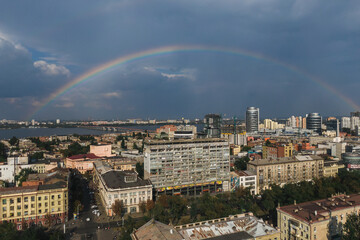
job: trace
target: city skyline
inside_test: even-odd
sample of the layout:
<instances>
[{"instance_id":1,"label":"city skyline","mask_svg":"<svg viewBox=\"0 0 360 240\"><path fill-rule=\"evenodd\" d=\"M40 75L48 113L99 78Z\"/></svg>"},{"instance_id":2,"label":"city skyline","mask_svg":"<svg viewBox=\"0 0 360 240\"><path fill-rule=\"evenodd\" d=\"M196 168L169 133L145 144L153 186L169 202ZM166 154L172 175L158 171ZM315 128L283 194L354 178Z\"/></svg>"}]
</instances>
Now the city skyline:
<instances>
[{"instance_id":1,"label":"city skyline","mask_svg":"<svg viewBox=\"0 0 360 240\"><path fill-rule=\"evenodd\" d=\"M201 1L196 2L184 1L176 3L159 0L151 3L143 1L119 2L105 1L100 4L95 1L78 2L70 4L62 2L50 3L39 2L18 4L7 2L0 11L0 119L30 120L65 119L101 119L156 118L161 119L186 117L191 119L203 116L210 112L225 113L229 116L244 116L246 106L258 106L261 110L261 115L268 118L304 115L311 112L318 112L323 116L347 116L349 112L359 110L360 99L356 90L360 84L355 77L359 74L358 64L359 48L359 5L355 0L345 3L318 1L294 1L286 3L275 0L270 2L256 1L231 2ZM32 14L26 13L31 8Z\"/></svg>"}]
</instances>

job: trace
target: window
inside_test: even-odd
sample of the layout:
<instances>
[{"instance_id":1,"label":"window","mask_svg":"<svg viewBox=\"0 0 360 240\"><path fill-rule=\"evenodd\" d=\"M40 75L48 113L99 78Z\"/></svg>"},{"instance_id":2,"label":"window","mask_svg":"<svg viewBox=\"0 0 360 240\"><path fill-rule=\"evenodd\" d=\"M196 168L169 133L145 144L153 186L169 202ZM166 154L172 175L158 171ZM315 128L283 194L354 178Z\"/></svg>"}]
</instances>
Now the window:
<instances>
[{"instance_id":1,"label":"window","mask_svg":"<svg viewBox=\"0 0 360 240\"><path fill-rule=\"evenodd\" d=\"M54 206L54 202L53 203L52 201L51 206Z\"/></svg>"},{"instance_id":2,"label":"window","mask_svg":"<svg viewBox=\"0 0 360 240\"><path fill-rule=\"evenodd\" d=\"M38 197L38 201L41 201L41 197Z\"/></svg>"},{"instance_id":3,"label":"window","mask_svg":"<svg viewBox=\"0 0 360 240\"><path fill-rule=\"evenodd\" d=\"M316 227L314 227L314 234L316 231Z\"/></svg>"},{"instance_id":4,"label":"window","mask_svg":"<svg viewBox=\"0 0 360 240\"><path fill-rule=\"evenodd\" d=\"M35 201L35 196L31 196L31 201Z\"/></svg>"},{"instance_id":5,"label":"window","mask_svg":"<svg viewBox=\"0 0 360 240\"><path fill-rule=\"evenodd\" d=\"M17 198L17 202L20 203L21 203L21 198L19 198L21 197Z\"/></svg>"},{"instance_id":6,"label":"window","mask_svg":"<svg viewBox=\"0 0 360 240\"><path fill-rule=\"evenodd\" d=\"M48 203L46 201L45 206L46 207L48 207Z\"/></svg>"},{"instance_id":7,"label":"window","mask_svg":"<svg viewBox=\"0 0 360 240\"><path fill-rule=\"evenodd\" d=\"M14 206L10 206L10 211L13 211L14 210Z\"/></svg>"},{"instance_id":8,"label":"window","mask_svg":"<svg viewBox=\"0 0 360 240\"><path fill-rule=\"evenodd\" d=\"M2 202L2 204L6 204L6 199L3 199Z\"/></svg>"},{"instance_id":9,"label":"window","mask_svg":"<svg viewBox=\"0 0 360 240\"><path fill-rule=\"evenodd\" d=\"M58 199L61 199L61 194L59 194L58 197Z\"/></svg>"},{"instance_id":10,"label":"window","mask_svg":"<svg viewBox=\"0 0 360 240\"><path fill-rule=\"evenodd\" d=\"M3 211L6 211L8 209L5 207L3 207Z\"/></svg>"},{"instance_id":11,"label":"window","mask_svg":"<svg viewBox=\"0 0 360 240\"><path fill-rule=\"evenodd\" d=\"M48 196L46 196L45 195L44 200L48 200Z\"/></svg>"},{"instance_id":12,"label":"window","mask_svg":"<svg viewBox=\"0 0 360 240\"><path fill-rule=\"evenodd\" d=\"M24 197L24 202L28 202L28 197Z\"/></svg>"},{"instance_id":13,"label":"window","mask_svg":"<svg viewBox=\"0 0 360 240\"><path fill-rule=\"evenodd\" d=\"M41 209L39 209L38 212L40 215L42 213Z\"/></svg>"},{"instance_id":14,"label":"window","mask_svg":"<svg viewBox=\"0 0 360 240\"><path fill-rule=\"evenodd\" d=\"M40 208L42 206L40 202L38 205Z\"/></svg>"},{"instance_id":15,"label":"window","mask_svg":"<svg viewBox=\"0 0 360 240\"><path fill-rule=\"evenodd\" d=\"M6 218L8 216L5 214L3 214L3 218Z\"/></svg>"},{"instance_id":16,"label":"window","mask_svg":"<svg viewBox=\"0 0 360 240\"><path fill-rule=\"evenodd\" d=\"M24 206L25 209L28 209L28 205L26 203Z\"/></svg>"},{"instance_id":17,"label":"window","mask_svg":"<svg viewBox=\"0 0 360 240\"><path fill-rule=\"evenodd\" d=\"M58 205L61 205L61 201L58 201Z\"/></svg>"},{"instance_id":18,"label":"window","mask_svg":"<svg viewBox=\"0 0 360 240\"><path fill-rule=\"evenodd\" d=\"M21 209L21 205L18 205L17 208L19 211Z\"/></svg>"},{"instance_id":19,"label":"window","mask_svg":"<svg viewBox=\"0 0 360 240\"><path fill-rule=\"evenodd\" d=\"M21 216L21 212L17 212L17 216Z\"/></svg>"},{"instance_id":20,"label":"window","mask_svg":"<svg viewBox=\"0 0 360 240\"><path fill-rule=\"evenodd\" d=\"M33 204L31 204L31 208L34 208L36 206Z\"/></svg>"},{"instance_id":21,"label":"window","mask_svg":"<svg viewBox=\"0 0 360 240\"><path fill-rule=\"evenodd\" d=\"M10 200L10 204L13 204L14 203L14 199L11 198Z\"/></svg>"}]
</instances>

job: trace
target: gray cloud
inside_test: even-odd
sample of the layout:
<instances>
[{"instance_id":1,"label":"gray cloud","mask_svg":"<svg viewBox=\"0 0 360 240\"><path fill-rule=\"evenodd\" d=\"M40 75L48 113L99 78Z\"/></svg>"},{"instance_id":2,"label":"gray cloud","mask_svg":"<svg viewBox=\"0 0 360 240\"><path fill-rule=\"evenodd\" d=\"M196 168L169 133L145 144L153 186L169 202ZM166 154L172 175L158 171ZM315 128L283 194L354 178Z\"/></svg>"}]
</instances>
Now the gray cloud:
<instances>
[{"instance_id":1,"label":"gray cloud","mask_svg":"<svg viewBox=\"0 0 360 240\"><path fill-rule=\"evenodd\" d=\"M111 1L80 0L71 2L44 2L36 1L19 3L5 2L0 10L0 30L14 41L0 40L0 95L17 106L25 106L21 100L9 100L26 96L33 98L34 106L48 94L68 82L69 70L73 77L105 62L123 55L165 45L188 44L213 45L244 49L255 52L297 67L323 80L360 105L360 98L357 93L360 55L360 3L353 0L342 2L330 0L269 1L251 0L238 1L232 0L225 1L205 0L194 1L138 0ZM38 114L39 118L51 118L63 114L72 118L107 118L132 116L143 117L200 116L208 112L220 112L237 115L242 115L248 105L261 106L263 116L284 116L315 111L330 115L345 114L352 110L346 103L310 79L289 69L270 62L252 58L212 52L184 52L152 57L131 62L85 83L65 94L66 100L59 99ZM30 8L33 14L27 14Z\"/></svg>"}]
</instances>

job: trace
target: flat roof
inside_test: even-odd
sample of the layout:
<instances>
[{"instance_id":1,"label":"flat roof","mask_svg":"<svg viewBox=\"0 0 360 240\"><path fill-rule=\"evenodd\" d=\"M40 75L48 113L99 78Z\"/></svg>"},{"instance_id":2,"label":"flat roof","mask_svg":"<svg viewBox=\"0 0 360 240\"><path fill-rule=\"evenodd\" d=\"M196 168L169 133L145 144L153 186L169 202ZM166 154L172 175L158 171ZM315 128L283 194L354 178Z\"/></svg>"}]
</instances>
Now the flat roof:
<instances>
[{"instance_id":1,"label":"flat roof","mask_svg":"<svg viewBox=\"0 0 360 240\"><path fill-rule=\"evenodd\" d=\"M264 165L284 164L289 163L298 162L302 162L316 160L322 160L323 158L319 156L315 155L297 155L299 156L287 157L273 159L267 158L269 159L259 159L247 162L249 163L247 164L259 166Z\"/></svg>"},{"instance_id":2,"label":"flat roof","mask_svg":"<svg viewBox=\"0 0 360 240\"><path fill-rule=\"evenodd\" d=\"M143 180L137 176L137 173L133 171L121 171L111 170L101 175L104 181L108 188L114 189L127 188L145 186L151 185L151 184L150 180ZM136 181L134 182L125 182L125 177L128 176L133 176L136 175Z\"/></svg>"},{"instance_id":3,"label":"flat roof","mask_svg":"<svg viewBox=\"0 0 360 240\"><path fill-rule=\"evenodd\" d=\"M183 139L165 140L160 140L148 139L144 141L145 144L150 145L157 145L174 144L193 143L203 143L222 142L227 143L227 141L226 139L216 138L207 138L201 139L203 138L199 138L195 139Z\"/></svg>"},{"instance_id":4,"label":"flat roof","mask_svg":"<svg viewBox=\"0 0 360 240\"><path fill-rule=\"evenodd\" d=\"M303 203L290 205L277 208L278 211L284 212L290 215L299 220L310 223L315 222L322 221L329 218L331 214L331 212L347 208L352 209L356 206L360 206L360 194L356 194L348 195L341 194L341 195L334 196L326 199L317 200Z\"/></svg>"}]
</instances>

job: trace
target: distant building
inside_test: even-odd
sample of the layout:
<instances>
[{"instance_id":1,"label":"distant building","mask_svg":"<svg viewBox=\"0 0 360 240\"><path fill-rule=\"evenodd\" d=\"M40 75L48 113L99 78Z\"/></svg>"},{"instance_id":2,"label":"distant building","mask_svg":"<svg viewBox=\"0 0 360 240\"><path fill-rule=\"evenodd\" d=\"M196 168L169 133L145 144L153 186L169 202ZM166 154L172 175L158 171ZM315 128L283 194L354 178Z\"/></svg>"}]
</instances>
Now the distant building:
<instances>
[{"instance_id":1,"label":"distant building","mask_svg":"<svg viewBox=\"0 0 360 240\"><path fill-rule=\"evenodd\" d=\"M344 165L339 163L338 161L326 160L324 162L324 172L323 176L326 177L336 177L338 174L339 169L344 168Z\"/></svg>"},{"instance_id":2,"label":"distant building","mask_svg":"<svg viewBox=\"0 0 360 240\"><path fill-rule=\"evenodd\" d=\"M100 157L112 157L117 155L113 154L112 153L112 148L111 144L100 144L98 145L90 145L90 154L93 154Z\"/></svg>"},{"instance_id":3,"label":"distant building","mask_svg":"<svg viewBox=\"0 0 360 240\"><path fill-rule=\"evenodd\" d=\"M321 135L321 133L322 117L318 114L320 113L309 113L306 119L306 123L307 129L312 130L320 135Z\"/></svg>"},{"instance_id":4,"label":"distant building","mask_svg":"<svg viewBox=\"0 0 360 240\"><path fill-rule=\"evenodd\" d=\"M112 169L109 165L105 163L97 160L94 164L94 181L98 188L101 200L104 207L108 216L112 216L115 214L112 209L112 205L113 205L117 199L121 202L123 209L125 213L134 213L140 211L139 206L142 202L145 202L152 199L152 186L150 180L142 180L135 171L121 171Z\"/></svg>"},{"instance_id":5,"label":"distant building","mask_svg":"<svg viewBox=\"0 0 360 240\"><path fill-rule=\"evenodd\" d=\"M256 173L257 177L258 192L269 188L271 184L275 184L281 186L287 183L295 183L301 181L305 181L312 180L323 176L324 159L319 156L313 155L296 155L298 156L280 158L276 159L261 159L250 161L247 165L247 169L252 171Z\"/></svg>"},{"instance_id":6,"label":"distant building","mask_svg":"<svg viewBox=\"0 0 360 240\"><path fill-rule=\"evenodd\" d=\"M352 112L350 113L350 117L359 117L360 119L360 112L358 111L354 112Z\"/></svg>"},{"instance_id":7,"label":"distant building","mask_svg":"<svg viewBox=\"0 0 360 240\"><path fill-rule=\"evenodd\" d=\"M322 239L340 239L342 232L342 227L345 223L349 214L360 212L360 194L353 194L351 195L341 195L333 196L329 198L296 204L280 207L277 208L277 224L280 229L280 240L295 239L307 239L311 240Z\"/></svg>"},{"instance_id":8,"label":"distant building","mask_svg":"<svg viewBox=\"0 0 360 240\"><path fill-rule=\"evenodd\" d=\"M351 127L350 117L342 117L341 120L341 129L347 128L348 129L352 128Z\"/></svg>"},{"instance_id":9,"label":"distant building","mask_svg":"<svg viewBox=\"0 0 360 240\"><path fill-rule=\"evenodd\" d=\"M183 139L167 141L163 140L146 140L144 147L144 178L151 180L154 187L156 195L166 194L175 195L198 195L204 192L212 192L229 191L230 169L230 164L229 143L224 139L204 138L206 139Z\"/></svg>"},{"instance_id":10,"label":"distant building","mask_svg":"<svg viewBox=\"0 0 360 240\"><path fill-rule=\"evenodd\" d=\"M204 119L204 125L205 123L204 131L208 138L220 138L221 132L221 128L222 122L221 115L217 114L207 114Z\"/></svg>"},{"instance_id":11,"label":"distant building","mask_svg":"<svg viewBox=\"0 0 360 240\"><path fill-rule=\"evenodd\" d=\"M352 116L350 119L350 128L351 130L355 130L358 125L359 127L360 123L360 118L356 116Z\"/></svg>"},{"instance_id":12,"label":"distant building","mask_svg":"<svg viewBox=\"0 0 360 240\"><path fill-rule=\"evenodd\" d=\"M76 169L81 173L83 174L87 172L88 171L92 171L93 169L93 162L96 160L98 160L102 158L93 154L79 154L81 155L76 155L69 157L65 159L65 167L67 168Z\"/></svg>"},{"instance_id":13,"label":"distant building","mask_svg":"<svg viewBox=\"0 0 360 240\"><path fill-rule=\"evenodd\" d=\"M60 122L60 119L56 119L56 124L60 124L61 120Z\"/></svg>"},{"instance_id":14,"label":"distant building","mask_svg":"<svg viewBox=\"0 0 360 240\"><path fill-rule=\"evenodd\" d=\"M360 153L354 152L352 153L346 153L342 154L342 158L346 168L350 170L360 170Z\"/></svg>"},{"instance_id":15,"label":"distant building","mask_svg":"<svg viewBox=\"0 0 360 240\"><path fill-rule=\"evenodd\" d=\"M257 194L257 174L251 171L232 171L234 172L230 172L231 180L231 191L235 191L237 188L241 188L241 187L245 188L249 188L252 195L253 193L253 195Z\"/></svg>"},{"instance_id":16,"label":"distant building","mask_svg":"<svg viewBox=\"0 0 360 240\"><path fill-rule=\"evenodd\" d=\"M248 107L246 113L246 131L250 133L257 132L259 129L259 108L252 107Z\"/></svg>"}]
</instances>

